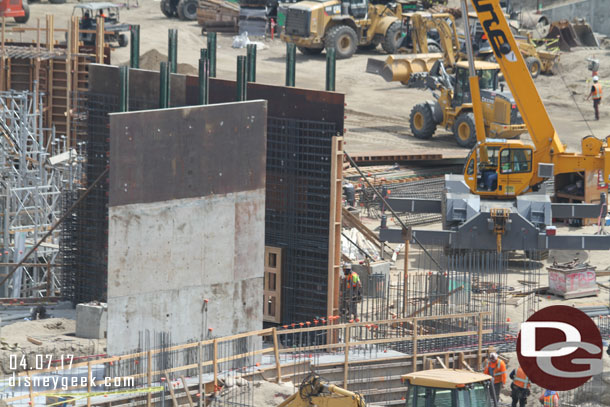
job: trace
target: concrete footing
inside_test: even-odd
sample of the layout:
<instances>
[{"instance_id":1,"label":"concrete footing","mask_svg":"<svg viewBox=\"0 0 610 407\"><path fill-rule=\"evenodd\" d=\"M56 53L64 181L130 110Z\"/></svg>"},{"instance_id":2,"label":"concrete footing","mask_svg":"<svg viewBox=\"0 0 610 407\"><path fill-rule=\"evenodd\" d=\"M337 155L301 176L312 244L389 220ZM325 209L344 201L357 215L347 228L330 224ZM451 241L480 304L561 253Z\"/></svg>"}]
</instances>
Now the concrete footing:
<instances>
[{"instance_id":1,"label":"concrete footing","mask_svg":"<svg viewBox=\"0 0 610 407\"><path fill-rule=\"evenodd\" d=\"M95 339L101 339L106 338L107 330L107 305L104 303L92 303L90 304L78 304L76 308L76 336L80 338Z\"/></svg>"}]
</instances>

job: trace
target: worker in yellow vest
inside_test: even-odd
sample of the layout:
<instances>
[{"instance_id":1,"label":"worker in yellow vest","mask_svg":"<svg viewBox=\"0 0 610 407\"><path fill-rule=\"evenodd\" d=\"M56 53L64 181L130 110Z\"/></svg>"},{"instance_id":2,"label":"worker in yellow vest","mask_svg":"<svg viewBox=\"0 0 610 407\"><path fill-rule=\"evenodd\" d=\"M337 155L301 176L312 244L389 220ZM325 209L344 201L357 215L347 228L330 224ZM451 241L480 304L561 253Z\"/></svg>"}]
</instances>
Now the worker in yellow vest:
<instances>
[{"instance_id":1,"label":"worker in yellow vest","mask_svg":"<svg viewBox=\"0 0 610 407\"><path fill-rule=\"evenodd\" d=\"M591 91L589 95L586 100L593 98L593 104L595 112L595 116L596 120L599 120L599 106L601 102L602 98L602 87L599 81L599 77L594 75L593 80L593 84L591 88Z\"/></svg>"},{"instance_id":2,"label":"worker in yellow vest","mask_svg":"<svg viewBox=\"0 0 610 407\"><path fill-rule=\"evenodd\" d=\"M559 407L559 399L558 395L556 391L549 390L545 390L545 392L540 396L539 400L544 407Z\"/></svg>"},{"instance_id":3,"label":"worker in yellow vest","mask_svg":"<svg viewBox=\"0 0 610 407\"><path fill-rule=\"evenodd\" d=\"M496 404L500 401L500 394L502 387L506 382L506 366L504 361L500 360L497 353L491 352L489 356L488 360L484 369L484 373L489 375L494 378L494 385L493 387Z\"/></svg>"},{"instance_id":4,"label":"worker in yellow vest","mask_svg":"<svg viewBox=\"0 0 610 407\"><path fill-rule=\"evenodd\" d=\"M511 394L512 402L511 407L517 407L518 402L520 407L526 406L527 397L530 395L531 382L521 367L516 368L518 369L513 369L509 376L513 381L511 384Z\"/></svg>"},{"instance_id":5,"label":"worker in yellow vest","mask_svg":"<svg viewBox=\"0 0 610 407\"><path fill-rule=\"evenodd\" d=\"M358 274L352 270L351 264L345 264L343 268L344 273L343 290L343 309L348 320L353 318L354 319L358 318L357 304L362 301L362 285Z\"/></svg>"}]
</instances>

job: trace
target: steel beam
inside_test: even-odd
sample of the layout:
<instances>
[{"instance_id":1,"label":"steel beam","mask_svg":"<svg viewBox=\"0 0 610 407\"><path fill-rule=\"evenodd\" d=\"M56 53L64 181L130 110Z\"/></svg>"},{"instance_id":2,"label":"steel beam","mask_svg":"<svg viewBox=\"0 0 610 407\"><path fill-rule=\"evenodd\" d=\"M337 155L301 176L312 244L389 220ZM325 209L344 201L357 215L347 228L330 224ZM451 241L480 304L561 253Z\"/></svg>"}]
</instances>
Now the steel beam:
<instances>
[{"instance_id":1,"label":"steel beam","mask_svg":"<svg viewBox=\"0 0 610 407\"><path fill-rule=\"evenodd\" d=\"M386 198L387 202L394 210L398 212L421 213L442 213L441 204L441 200L435 199L404 198Z\"/></svg>"}]
</instances>

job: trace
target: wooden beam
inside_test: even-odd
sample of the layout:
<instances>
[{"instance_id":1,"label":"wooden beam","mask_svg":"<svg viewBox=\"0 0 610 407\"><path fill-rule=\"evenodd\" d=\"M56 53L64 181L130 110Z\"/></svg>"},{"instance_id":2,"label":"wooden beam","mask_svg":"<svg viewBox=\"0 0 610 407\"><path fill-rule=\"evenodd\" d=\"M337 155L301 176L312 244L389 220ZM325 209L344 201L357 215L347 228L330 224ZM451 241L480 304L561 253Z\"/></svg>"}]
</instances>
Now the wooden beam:
<instances>
[{"instance_id":1,"label":"wooden beam","mask_svg":"<svg viewBox=\"0 0 610 407\"><path fill-rule=\"evenodd\" d=\"M279 347L276 328L273 328L273 339L274 351L275 359L277 374L277 383L281 383L281 365L280 360Z\"/></svg>"},{"instance_id":2,"label":"wooden beam","mask_svg":"<svg viewBox=\"0 0 610 407\"><path fill-rule=\"evenodd\" d=\"M181 374L180 378L183 385L184 390L188 401L189 407L194 407L193 401L192 400L187 382L184 376L182 375Z\"/></svg>"}]
</instances>

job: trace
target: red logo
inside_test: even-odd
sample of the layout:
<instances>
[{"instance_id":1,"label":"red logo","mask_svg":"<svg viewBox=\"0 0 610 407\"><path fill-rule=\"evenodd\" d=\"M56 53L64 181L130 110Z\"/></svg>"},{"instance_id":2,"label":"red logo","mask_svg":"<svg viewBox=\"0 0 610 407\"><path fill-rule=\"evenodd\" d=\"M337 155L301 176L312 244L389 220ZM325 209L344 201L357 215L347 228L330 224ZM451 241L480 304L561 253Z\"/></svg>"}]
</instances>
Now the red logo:
<instances>
[{"instance_id":1,"label":"red logo","mask_svg":"<svg viewBox=\"0 0 610 407\"><path fill-rule=\"evenodd\" d=\"M580 310L566 306L550 306L537 312L522 324L517 343L517 353L520 366L532 382L548 390L565 391L573 389L585 383L594 375L603 372L602 357L602 338L599 330L593 320Z\"/></svg>"}]
</instances>

